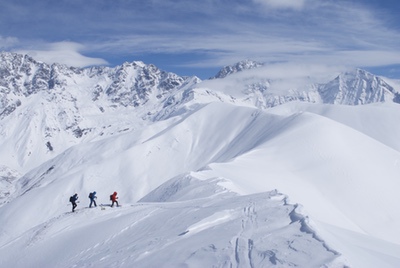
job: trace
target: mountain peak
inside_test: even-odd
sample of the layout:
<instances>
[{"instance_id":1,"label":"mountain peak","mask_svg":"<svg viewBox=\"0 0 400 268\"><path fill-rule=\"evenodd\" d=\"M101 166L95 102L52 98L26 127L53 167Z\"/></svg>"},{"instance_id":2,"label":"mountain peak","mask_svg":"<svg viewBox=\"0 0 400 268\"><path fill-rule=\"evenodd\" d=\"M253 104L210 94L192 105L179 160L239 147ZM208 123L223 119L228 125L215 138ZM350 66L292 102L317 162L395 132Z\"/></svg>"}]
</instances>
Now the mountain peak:
<instances>
[{"instance_id":1,"label":"mountain peak","mask_svg":"<svg viewBox=\"0 0 400 268\"><path fill-rule=\"evenodd\" d=\"M212 77L212 79L224 78L225 77L234 73L240 72L240 71L252 69L260 67L264 65L263 63L258 62L251 60L244 60L232 65L226 66L221 69L217 74L216 76Z\"/></svg>"},{"instance_id":2,"label":"mountain peak","mask_svg":"<svg viewBox=\"0 0 400 268\"><path fill-rule=\"evenodd\" d=\"M355 69L353 70L347 71L340 74L333 80L328 83L323 85L319 88L319 92L324 103L338 104L355 105L372 103L377 102L394 101L395 103L397 94L394 88L387 83L381 78L361 69Z\"/></svg>"}]
</instances>

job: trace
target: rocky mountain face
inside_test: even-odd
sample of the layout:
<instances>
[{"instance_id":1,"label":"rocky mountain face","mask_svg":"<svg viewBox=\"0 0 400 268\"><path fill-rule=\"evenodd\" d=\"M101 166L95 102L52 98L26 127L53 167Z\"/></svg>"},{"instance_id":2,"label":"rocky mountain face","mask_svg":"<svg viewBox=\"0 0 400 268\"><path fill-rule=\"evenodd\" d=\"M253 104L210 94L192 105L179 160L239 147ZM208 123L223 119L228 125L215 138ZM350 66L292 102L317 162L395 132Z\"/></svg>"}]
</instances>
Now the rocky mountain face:
<instances>
[{"instance_id":1,"label":"rocky mountain face","mask_svg":"<svg viewBox=\"0 0 400 268\"><path fill-rule=\"evenodd\" d=\"M159 69L153 65L147 65L142 62L125 63L114 68L104 67L96 67L81 69L58 64L48 65L44 63L38 62L29 56L12 53L0 53L0 117L4 117L12 112L22 103L25 98L43 91L54 92L58 91L71 90L71 88L78 88L82 91L87 91L91 96L92 101L95 102L102 98L113 104L124 106L130 106L134 107L141 106L148 102L153 95L157 99L161 99L173 91L180 88L185 85L198 83L200 80L194 77L182 77L175 74L166 72Z\"/></svg>"}]
</instances>

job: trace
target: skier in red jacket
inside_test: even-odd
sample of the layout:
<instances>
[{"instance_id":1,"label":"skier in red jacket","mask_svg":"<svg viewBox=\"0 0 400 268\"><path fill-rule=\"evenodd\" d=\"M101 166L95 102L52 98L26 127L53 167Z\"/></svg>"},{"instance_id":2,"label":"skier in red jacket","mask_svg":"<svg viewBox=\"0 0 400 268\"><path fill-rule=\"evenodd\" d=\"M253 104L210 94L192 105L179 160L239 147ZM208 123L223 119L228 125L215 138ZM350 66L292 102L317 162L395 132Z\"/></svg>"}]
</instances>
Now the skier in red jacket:
<instances>
[{"instance_id":1,"label":"skier in red jacket","mask_svg":"<svg viewBox=\"0 0 400 268\"><path fill-rule=\"evenodd\" d=\"M117 199L118 199L117 194L117 192L114 192L110 197L110 198L112 202L111 207L113 207L114 203L116 203L118 208L119 205Z\"/></svg>"}]
</instances>

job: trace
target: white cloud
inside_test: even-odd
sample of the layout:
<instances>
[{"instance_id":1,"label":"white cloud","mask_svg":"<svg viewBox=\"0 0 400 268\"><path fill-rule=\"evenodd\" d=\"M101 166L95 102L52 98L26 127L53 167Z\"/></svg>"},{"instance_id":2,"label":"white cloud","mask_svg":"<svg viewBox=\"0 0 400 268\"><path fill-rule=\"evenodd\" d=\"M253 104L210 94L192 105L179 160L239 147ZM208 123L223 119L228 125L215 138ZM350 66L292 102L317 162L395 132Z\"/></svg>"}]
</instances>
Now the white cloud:
<instances>
[{"instance_id":1,"label":"white cloud","mask_svg":"<svg viewBox=\"0 0 400 268\"><path fill-rule=\"evenodd\" d=\"M102 21L86 19L94 23L82 23L82 29L77 30L75 26L80 20L79 14L66 15L64 19L71 19L71 23L65 23L59 28L66 27L70 32L62 30L63 34L77 42L81 42L79 38L86 32L85 46L72 42L62 42L49 45L40 45L36 43L46 37L39 36L34 40L21 40L13 47L14 38L0 38L0 48L6 47L25 52L45 62L57 62L78 66L105 64L105 60L83 56L88 52L104 55L112 61L113 57L120 58L130 55L128 59L142 59L149 55L154 64L165 63L164 53L171 59L174 54L179 55L176 62L169 60L171 66L175 65L190 67L218 67L234 63L244 59L251 59L270 63L283 62L323 64L335 64L360 67L369 66L380 66L400 63L398 48L400 44L400 34L399 29L389 26L386 11L373 9L367 5L345 0L326 1L308 0L266 0L234 1L227 7L226 1L204 0L203 2L195 1L150 0L146 5L130 4L126 0L125 5L119 6L110 5L114 12ZM161 57L152 57L157 53ZM60 31L57 27L57 37Z\"/></svg>"},{"instance_id":2,"label":"white cloud","mask_svg":"<svg viewBox=\"0 0 400 268\"><path fill-rule=\"evenodd\" d=\"M298 63L278 63L268 64L262 67L256 68L235 73L228 76L223 80L219 79L205 80L197 86L202 87L225 91L226 91L235 96L242 93L244 88L248 88L248 85L254 84L258 84L262 81L267 82L267 78L270 85L268 92L273 93L275 92L278 95L288 92L292 89L298 89L303 91L314 90L310 86L311 84L320 83L326 83L332 80L341 72L347 70L345 67L322 64L318 64Z\"/></svg>"},{"instance_id":3,"label":"white cloud","mask_svg":"<svg viewBox=\"0 0 400 268\"><path fill-rule=\"evenodd\" d=\"M339 64L339 63L348 65L349 66L355 66L364 67L394 65L400 63L400 51L395 50L391 51L377 50L351 50L347 51L341 51L333 52L328 55L322 55L319 57L321 61L334 63Z\"/></svg>"},{"instance_id":4,"label":"white cloud","mask_svg":"<svg viewBox=\"0 0 400 268\"><path fill-rule=\"evenodd\" d=\"M292 9L299 10L303 8L305 4L305 0L253 0L255 4L260 4L264 6L269 8L280 9Z\"/></svg>"},{"instance_id":5,"label":"white cloud","mask_svg":"<svg viewBox=\"0 0 400 268\"><path fill-rule=\"evenodd\" d=\"M49 64L58 63L65 64L69 66L80 67L95 65L104 65L108 62L100 58L95 58L87 57L81 54L80 51L84 50L86 47L78 43L63 41L65 42L60 42L42 45L41 49L19 50L17 51L18 53L27 54L33 57L37 60L45 62Z\"/></svg>"},{"instance_id":6,"label":"white cloud","mask_svg":"<svg viewBox=\"0 0 400 268\"><path fill-rule=\"evenodd\" d=\"M19 43L18 38L14 37L4 37L0 35L0 50L5 50L15 46L15 45Z\"/></svg>"},{"instance_id":7,"label":"white cloud","mask_svg":"<svg viewBox=\"0 0 400 268\"><path fill-rule=\"evenodd\" d=\"M138 55L157 53L163 54L200 53L205 56L194 60L188 59L184 65L192 67L213 67L231 64L244 59L251 59L266 62L283 62L329 64L358 67L371 66L380 66L400 63L398 48L400 44L400 34L398 30L386 27L381 14L362 5L340 1L288 0L252 0L260 4L274 8L274 12L264 12L248 13L241 19L232 20L229 16L217 20L210 16L200 24L193 25L189 23L183 27L170 21L166 24L159 24L157 20L143 31L133 31L134 34L122 34L110 36L107 42L94 44L90 46L94 50L104 52L116 51ZM278 10L283 8L302 9L302 12L289 13Z\"/></svg>"}]
</instances>

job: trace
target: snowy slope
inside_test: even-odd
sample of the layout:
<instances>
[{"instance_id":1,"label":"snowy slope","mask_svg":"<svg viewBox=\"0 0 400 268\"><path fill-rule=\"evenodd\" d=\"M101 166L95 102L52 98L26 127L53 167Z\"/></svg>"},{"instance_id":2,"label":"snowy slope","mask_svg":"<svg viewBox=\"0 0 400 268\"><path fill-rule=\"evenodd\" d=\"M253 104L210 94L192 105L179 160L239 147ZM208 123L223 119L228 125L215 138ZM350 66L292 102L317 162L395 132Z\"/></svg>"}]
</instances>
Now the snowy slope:
<instances>
[{"instance_id":1,"label":"snowy slope","mask_svg":"<svg viewBox=\"0 0 400 268\"><path fill-rule=\"evenodd\" d=\"M395 252L400 238L397 227L400 220L393 212L399 209L396 191L399 186L398 176L399 166L396 161L400 158L399 152L372 138L337 121L309 112L282 115L282 108L278 115L251 108L238 107L215 102L177 120L173 119L166 128L163 121L153 126L159 130L138 133L134 131L111 138L74 147L39 168L28 173L20 180L13 200L1 208L0 222L4 223L2 243L9 243L31 228L35 229L68 210L67 201L69 194L77 191L82 195L95 189L99 194L100 202L107 202L108 193L117 190L125 204L133 204L141 198L145 201L180 201L179 197L174 199L146 197L151 191L172 178L191 171L195 178L208 181L217 178L221 187L243 195L267 192L275 189L288 194L291 203L303 204L307 212L316 223L317 229L333 231L328 226L333 226L334 239L326 243L335 243L334 251L342 252L344 241L337 242L335 230L342 235L345 229L356 239L358 234L371 243L377 239ZM372 248L367 245L350 263L369 254ZM155 196L170 195L170 186ZM399 259L388 250L386 253L398 263ZM383 265L384 261L379 257L371 261ZM382 106L393 111L397 111L397 106ZM42 211L39 215L31 215L36 211ZM221 191L212 186L210 191ZM375 106L359 106L371 109ZM189 200L194 193L181 202ZM50 197L52 205L47 205ZM326 106L319 106L323 111ZM336 106L329 106L334 111ZM348 252L354 252L352 247Z\"/></svg>"},{"instance_id":2,"label":"snowy slope","mask_svg":"<svg viewBox=\"0 0 400 268\"><path fill-rule=\"evenodd\" d=\"M264 140L255 148L237 157L233 161L210 164L208 170L199 173L209 173L234 180L234 185L240 185L243 194L273 187L279 189L304 205L311 212L316 209L316 217L329 223L334 221L339 225L343 219L343 227L366 232L393 242L399 243L400 234L397 227L399 219L398 215L392 213L398 209L399 197L395 194L400 182L397 178L399 169L399 152L349 127L318 115L307 113L302 113L291 116L291 121L283 126L270 128L257 124L262 130ZM340 215L332 212L321 214L321 208L333 206ZM381 221L385 221L385 229L375 229ZM243 185L243 178L250 169L252 176L247 178ZM370 216L370 210L374 211L375 219L364 220ZM351 218L352 225L345 225L348 218ZM320 202L315 201L320 194ZM366 209L361 209L361 204ZM267 132L273 130L272 134Z\"/></svg>"},{"instance_id":3,"label":"snowy slope","mask_svg":"<svg viewBox=\"0 0 400 268\"><path fill-rule=\"evenodd\" d=\"M192 194L188 202L138 203L128 207L99 209L83 209L74 214L62 214L27 232L23 238L3 248L1 252L2 265L17 267L70 267L75 266L128 267L228 267L232 265L242 267L257 267L269 265L285 267L295 264L304 266L315 267L332 263L338 254L317 238L307 224L307 220L297 213L296 206L285 204L285 197L275 192L270 192L257 195L243 196L234 196L225 194L198 199ZM303 252L302 248L308 248L310 253Z\"/></svg>"},{"instance_id":4,"label":"snowy slope","mask_svg":"<svg viewBox=\"0 0 400 268\"><path fill-rule=\"evenodd\" d=\"M53 74L54 81L62 81L49 90L44 87L33 93L17 83L19 91L12 90L7 82L1 89L7 107L19 99L20 104L4 113L0 121L1 146L0 161L0 257L3 265L14 267L89 267L233 267L400 267L400 215L394 211L400 211L399 188L400 155L399 134L400 108L394 100L398 91L393 83L389 84L363 71L356 71L341 75L329 87L319 78L290 77L286 80L266 77L264 66L248 64L225 70L223 77L200 83L196 78L189 78L161 85L152 83L141 89L135 86L137 81L167 81L159 78L173 76L136 61L114 68L73 69L57 66L43 68L67 68ZM109 204L108 196L115 190L119 193L122 208L88 209L87 195L94 190L98 193L98 203ZM81 197L77 213L71 214L68 199L75 191ZM324 99L320 93L322 87L334 97ZM294 89L283 85L298 85Z\"/></svg>"},{"instance_id":5,"label":"snowy slope","mask_svg":"<svg viewBox=\"0 0 400 268\"><path fill-rule=\"evenodd\" d=\"M114 68L98 67L82 69L57 64L49 65L36 61L30 57L13 53L0 53L0 146L6 149L0 152L0 163L12 169L24 173L59 154L71 146L93 140L100 139L120 133L144 124L142 118L176 91L181 91L190 86L199 82L197 77L181 77L172 73L161 71L153 65L147 65L141 62L125 63Z\"/></svg>"}]
</instances>

